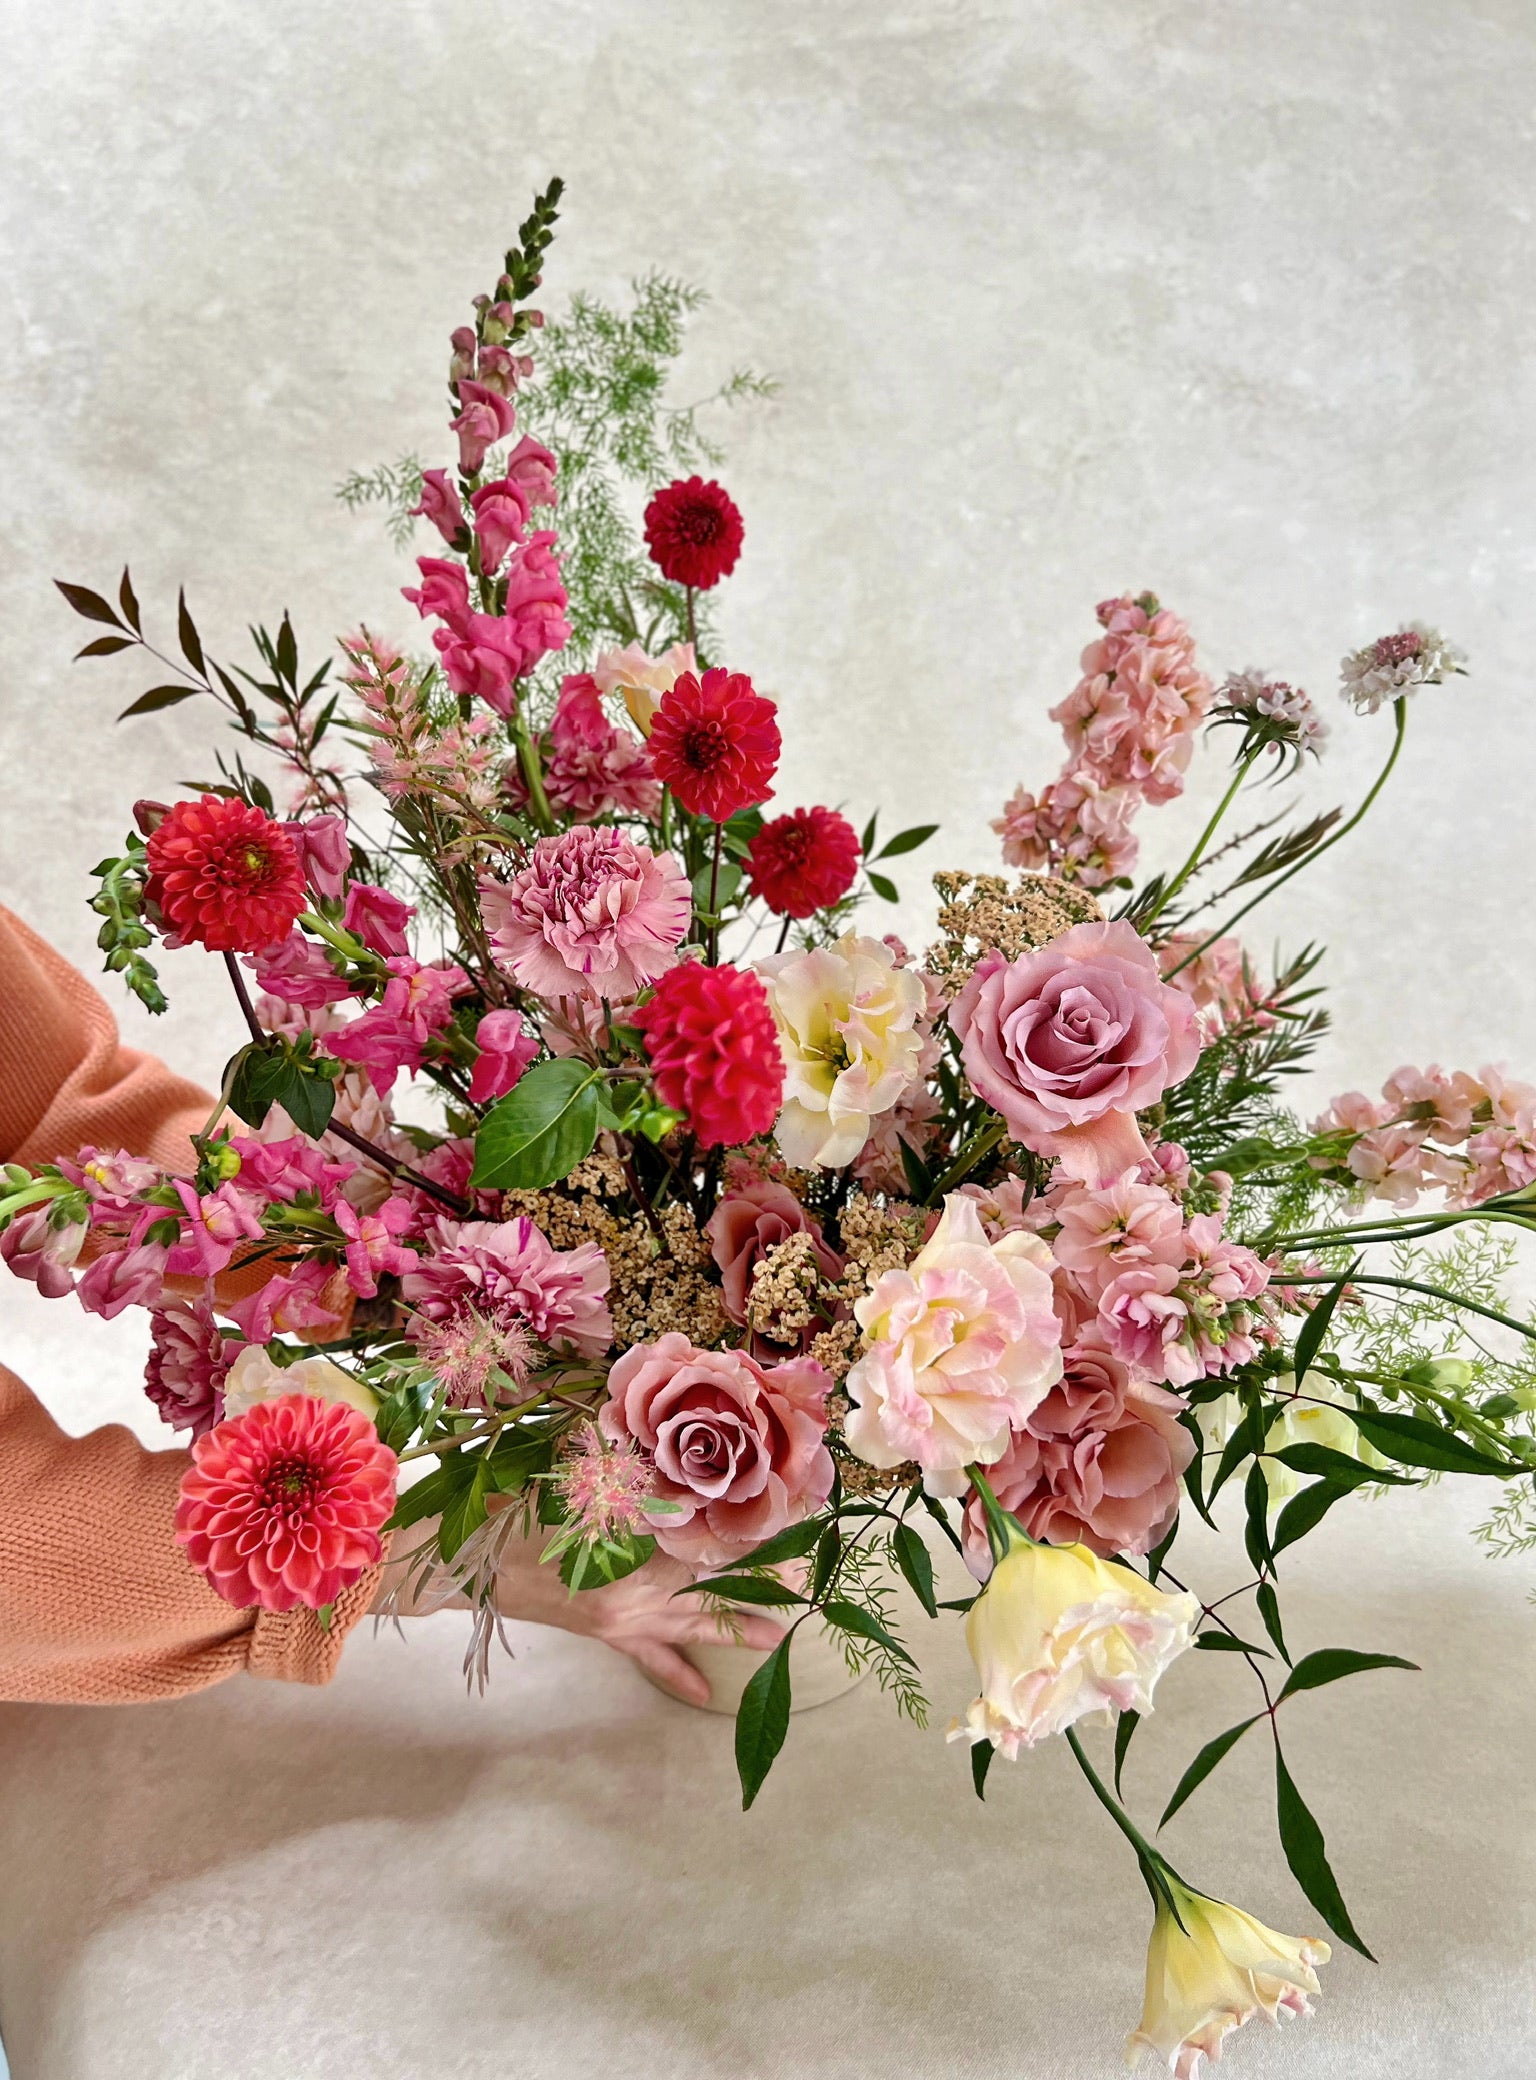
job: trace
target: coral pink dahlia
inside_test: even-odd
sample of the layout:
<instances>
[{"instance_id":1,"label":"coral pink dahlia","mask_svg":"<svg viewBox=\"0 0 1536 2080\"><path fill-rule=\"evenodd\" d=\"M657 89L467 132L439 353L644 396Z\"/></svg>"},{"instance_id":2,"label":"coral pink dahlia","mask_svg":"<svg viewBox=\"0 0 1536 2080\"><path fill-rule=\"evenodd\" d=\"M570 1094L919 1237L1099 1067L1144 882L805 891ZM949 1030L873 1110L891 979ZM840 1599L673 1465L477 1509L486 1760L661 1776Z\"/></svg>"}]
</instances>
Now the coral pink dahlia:
<instances>
[{"instance_id":1,"label":"coral pink dahlia","mask_svg":"<svg viewBox=\"0 0 1536 2080\"><path fill-rule=\"evenodd\" d=\"M286 1611L301 1605L322 1610L382 1555L380 1532L394 1505L397 1459L378 1439L373 1424L355 1407L294 1393L259 1403L242 1416L221 1424L193 1443L191 1466L183 1478L175 1519L176 1535L192 1562L221 1596L238 1607Z\"/></svg>"},{"instance_id":2,"label":"coral pink dahlia","mask_svg":"<svg viewBox=\"0 0 1536 2080\"><path fill-rule=\"evenodd\" d=\"M210 794L174 805L148 839L146 898L169 922L181 941L200 941L214 951L255 952L285 940L306 903L304 875L297 847L289 831L259 810L239 800Z\"/></svg>"}]
</instances>

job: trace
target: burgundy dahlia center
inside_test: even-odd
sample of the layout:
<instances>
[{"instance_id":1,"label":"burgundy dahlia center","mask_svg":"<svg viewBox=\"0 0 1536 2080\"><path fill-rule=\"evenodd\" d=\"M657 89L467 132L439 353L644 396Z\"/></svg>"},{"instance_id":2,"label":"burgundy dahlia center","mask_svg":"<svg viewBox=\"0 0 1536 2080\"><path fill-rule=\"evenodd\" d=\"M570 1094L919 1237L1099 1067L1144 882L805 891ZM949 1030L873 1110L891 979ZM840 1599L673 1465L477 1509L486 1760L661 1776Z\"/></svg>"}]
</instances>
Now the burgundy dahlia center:
<instances>
[{"instance_id":1,"label":"burgundy dahlia center","mask_svg":"<svg viewBox=\"0 0 1536 2080\"><path fill-rule=\"evenodd\" d=\"M314 1499L317 1486L317 1474L313 1464L301 1457L292 1456L274 1460L266 1470L262 1484L262 1497L268 1506L283 1513L306 1511Z\"/></svg>"},{"instance_id":2,"label":"burgundy dahlia center","mask_svg":"<svg viewBox=\"0 0 1536 2080\"><path fill-rule=\"evenodd\" d=\"M708 547L717 541L722 531L723 517L716 507L700 501L680 507L673 516L673 529L677 536L695 546Z\"/></svg>"},{"instance_id":3,"label":"burgundy dahlia center","mask_svg":"<svg viewBox=\"0 0 1536 2080\"><path fill-rule=\"evenodd\" d=\"M680 750L683 761L696 772L705 773L713 771L729 756L731 746L728 734L720 722L713 718L703 718L689 723L682 736Z\"/></svg>"}]
</instances>

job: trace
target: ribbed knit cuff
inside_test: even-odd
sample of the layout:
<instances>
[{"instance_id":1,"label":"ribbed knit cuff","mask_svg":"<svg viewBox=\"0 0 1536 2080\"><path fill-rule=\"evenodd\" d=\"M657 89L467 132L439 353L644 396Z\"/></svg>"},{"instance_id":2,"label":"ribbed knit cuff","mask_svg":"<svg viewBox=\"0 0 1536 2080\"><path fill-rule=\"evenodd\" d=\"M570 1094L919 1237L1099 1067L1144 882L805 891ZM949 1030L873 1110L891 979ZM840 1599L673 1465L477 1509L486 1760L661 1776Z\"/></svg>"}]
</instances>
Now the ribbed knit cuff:
<instances>
[{"instance_id":1,"label":"ribbed knit cuff","mask_svg":"<svg viewBox=\"0 0 1536 2080\"><path fill-rule=\"evenodd\" d=\"M316 1612L302 1607L286 1613L261 1612L257 1617L248 1652L247 1671L254 1677L324 1686L333 1678L348 1634L370 1610L388 1554L387 1538L383 1559L338 1596L332 1608L328 1627L322 1627Z\"/></svg>"}]
</instances>

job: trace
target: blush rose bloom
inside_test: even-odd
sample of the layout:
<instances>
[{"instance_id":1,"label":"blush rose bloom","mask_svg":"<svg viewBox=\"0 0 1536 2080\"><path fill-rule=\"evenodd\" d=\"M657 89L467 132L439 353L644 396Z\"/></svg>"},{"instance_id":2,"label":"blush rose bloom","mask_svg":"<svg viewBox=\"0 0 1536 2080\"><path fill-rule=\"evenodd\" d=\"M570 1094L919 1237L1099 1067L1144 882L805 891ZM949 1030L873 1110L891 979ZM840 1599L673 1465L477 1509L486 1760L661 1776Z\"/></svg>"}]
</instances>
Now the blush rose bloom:
<instances>
[{"instance_id":1,"label":"blush rose bloom","mask_svg":"<svg viewBox=\"0 0 1536 2080\"><path fill-rule=\"evenodd\" d=\"M830 1493L834 1468L825 1444L825 1400L832 1381L820 1366L803 1357L765 1368L740 1350L700 1350L678 1331L627 1352L609 1372L609 1400L598 1417L601 1432L612 1444L634 1443L655 1465L655 1499L675 1506L652 1521L662 1551L699 1569L718 1568L820 1507Z\"/></svg>"},{"instance_id":2,"label":"blush rose bloom","mask_svg":"<svg viewBox=\"0 0 1536 2080\"><path fill-rule=\"evenodd\" d=\"M753 1179L727 1189L706 1227L714 1261L722 1273L723 1305L728 1319L740 1326L746 1325L754 1270L772 1248L798 1233L809 1234L821 1272L831 1281L842 1276L843 1260L825 1241L820 1225L786 1186L772 1179Z\"/></svg>"},{"instance_id":3,"label":"blush rose bloom","mask_svg":"<svg viewBox=\"0 0 1536 2080\"><path fill-rule=\"evenodd\" d=\"M1032 1543L1010 1528L1010 1544L966 1618L966 1641L981 1680L981 1693L947 1731L950 1741L990 1742L1009 1760L1093 1712L1151 1711L1155 1684L1170 1663L1192 1644L1201 1606L1191 1594L1167 1595L1125 1565L1102 1559L1082 1544L1059 1547Z\"/></svg>"},{"instance_id":4,"label":"blush rose bloom","mask_svg":"<svg viewBox=\"0 0 1536 2080\"><path fill-rule=\"evenodd\" d=\"M973 1199L951 1193L935 1231L907 1269L884 1271L853 1309L869 1346L844 1383L853 1406L844 1421L848 1449L878 1469L916 1461L932 1494L963 1494L968 1464L992 1465L1062 1373L1059 1321L1054 1310L1050 1252L1039 1237L1016 1231L990 1243Z\"/></svg>"},{"instance_id":5,"label":"blush rose bloom","mask_svg":"<svg viewBox=\"0 0 1536 2080\"><path fill-rule=\"evenodd\" d=\"M772 1005L786 1070L783 1108L774 1131L786 1159L798 1167L839 1167L854 1161L869 1137L872 1118L891 1109L921 1077L924 1057L926 991L920 974L899 965L886 942L848 933L831 947L767 957L756 964Z\"/></svg>"},{"instance_id":6,"label":"blush rose bloom","mask_svg":"<svg viewBox=\"0 0 1536 2080\"><path fill-rule=\"evenodd\" d=\"M961 1041L964 1066L973 1089L1001 1114L1012 1137L1037 1154L1056 1158L1066 1173L1098 1187L1144 1160L1149 1153L1134 1116L1191 1073L1200 1051L1197 1015L1188 999L1162 981L1153 952L1125 921L1077 924L1042 948L1007 962L995 951L984 959L951 1008L949 1021Z\"/></svg>"}]
</instances>

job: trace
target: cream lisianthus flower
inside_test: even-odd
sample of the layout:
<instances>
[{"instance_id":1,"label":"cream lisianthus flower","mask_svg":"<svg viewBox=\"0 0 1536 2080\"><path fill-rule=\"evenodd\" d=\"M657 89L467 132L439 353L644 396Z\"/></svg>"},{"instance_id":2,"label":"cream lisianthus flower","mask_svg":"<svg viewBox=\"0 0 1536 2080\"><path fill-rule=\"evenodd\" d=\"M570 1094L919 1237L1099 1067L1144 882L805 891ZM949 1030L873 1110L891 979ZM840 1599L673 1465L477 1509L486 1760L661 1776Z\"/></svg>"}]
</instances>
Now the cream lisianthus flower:
<instances>
[{"instance_id":1,"label":"cream lisianthus flower","mask_svg":"<svg viewBox=\"0 0 1536 2080\"><path fill-rule=\"evenodd\" d=\"M1083 1544L1058 1547L1031 1543L1010 1527L1010 1544L966 1619L966 1641L981 1679L981 1694L948 1730L948 1739L991 1743L1009 1760L1096 1710L1150 1712L1156 1682L1171 1662L1192 1645L1201 1607L1193 1596L1164 1594L1127 1566L1101 1559Z\"/></svg>"},{"instance_id":2,"label":"cream lisianthus flower","mask_svg":"<svg viewBox=\"0 0 1536 2080\"><path fill-rule=\"evenodd\" d=\"M847 1447L871 1466L887 1468L912 1460L922 1466L930 1493L959 1495L967 1487L966 1466L993 1464L1062 1374L1061 1328L1053 1306L1050 1250L1039 1237L1019 1230L989 1242L975 1199L960 1193L948 1195L935 1232L907 1268L884 1271L853 1308L869 1348L847 1375L846 1390L853 1404L843 1424Z\"/></svg>"},{"instance_id":3,"label":"cream lisianthus flower","mask_svg":"<svg viewBox=\"0 0 1536 2080\"><path fill-rule=\"evenodd\" d=\"M1218 2060L1224 2036L1262 2010L1272 2023L1282 2014L1310 2013L1308 1996L1321 1992L1314 1967L1329 1962L1331 1947L1321 1939L1292 1937L1275 1932L1239 1908L1192 1891L1164 1868L1161 1875L1174 1895L1183 1929L1160 1894L1148 1952L1145 2005L1139 2028L1127 2039L1126 2060L1133 2064L1144 2051L1153 2051L1180 2080L1198 2080L1201 2057Z\"/></svg>"},{"instance_id":4,"label":"cream lisianthus flower","mask_svg":"<svg viewBox=\"0 0 1536 2080\"><path fill-rule=\"evenodd\" d=\"M592 676L603 694L619 691L632 721L642 736L648 738L655 713L663 697L683 673L697 671L694 646L684 642L673 646L653 660L638 643L602 654L593 665Z\"/></svg>"},{"instance_id":5,"label":"cream lisianthus flower","mask_svg":"<svg viewBox=\"0 0 1536 2080\"><path fill-rule=\"evenodd\" d=\"M1367 1441L1346 1412L1351 1404L1340 1386L1327 1375L1313 1371L1307 1374L1304 1396L1298 1397L1293 1373L1278 1375L1270 1390L1277 1400L1293 1396L1268 1429L1263 1464L1271 1509L1276 1508L1300 1489L1304 1478L1272 1455L1288 1446L1305 1443L1319 1444L1372 1468L1384 1468L1388 1462ZM1226 1394L1197 1410L1197 1420L1208 1443L1216 1448L1223 1446L1244 1414L1242 1403L1235 1394Z\"/></svg>"},{"instance_id":6,"label":"cream lisianthus flower","mask_svg":"<svg viewBox=\"0 0 1536 2080\"><path fill-rule=\"evenodd\" d=\"M855 1160L869 1135L871 1118L890 1109L919 1078L924 1036L920 1023L927 999L922 978L915 970L898 966L892 951L883 941L849 932L832 946L801 954L777 954L755 963L772 1005L785 1063L784 1104L775 1133L786 1159L799 1167L839 1167Z\"/></svg>"},{"instance_id":7,"label":"cream lisianthus flower","mask_svg":"<svg viewBox=\"0 0 1536 2080\"><path fill-rule=\"evenodd\" d=\"M371 1419L376 1414L380 1401L373 1391L326 1357L313 1356L285 1368L274 1363L263 1345L248 1344L239 1352L226 1377L223 1390L225 1420L241 1416L260 1403L288 1394L301 1394L354 1407Z\"/></svg>"}]
</instances>

